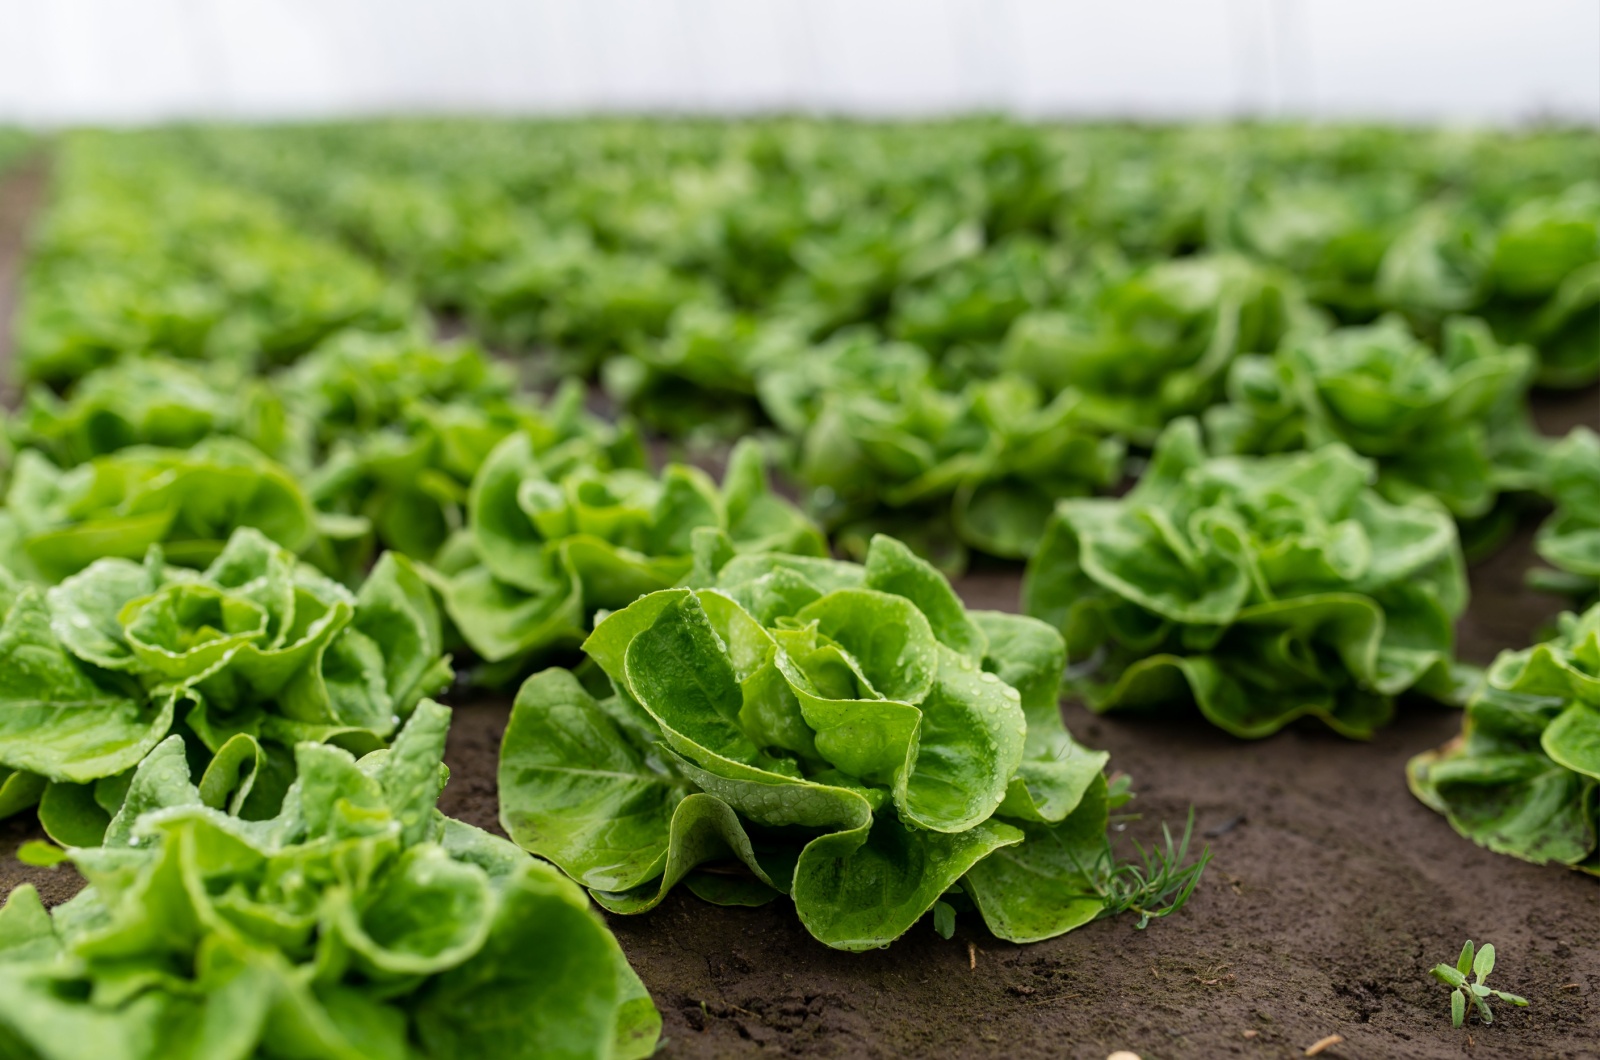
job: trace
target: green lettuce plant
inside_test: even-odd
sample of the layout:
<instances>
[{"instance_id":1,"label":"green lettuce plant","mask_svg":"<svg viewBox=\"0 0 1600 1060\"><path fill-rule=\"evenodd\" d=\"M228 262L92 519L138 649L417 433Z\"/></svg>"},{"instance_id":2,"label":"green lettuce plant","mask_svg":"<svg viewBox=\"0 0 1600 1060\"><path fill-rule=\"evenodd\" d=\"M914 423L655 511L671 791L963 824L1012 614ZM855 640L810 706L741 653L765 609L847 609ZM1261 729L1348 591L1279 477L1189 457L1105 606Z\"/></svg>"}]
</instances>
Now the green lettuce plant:
<instances>
[{"instance_id":1,"label":"green lettuce plant","mask_svg":"<svg viewBox=\"0 0 1600 1060\"><path fill-rule=\"evenodd\" d=\"M1046 402L1036 386L1016 376L1004 376L950 392L929 387L910 389L891 397L847 389L829 395L800 441L796 475L813 490L813 503L847 548L859 556L875 531L896 531L952 572L964 568L967 548L1018 560L1034 550L1056 499L1104 490L1121 478L1124 444L1095 427L1088 398L1071 389Z\"/></svg>"},{"instance_id":2,"label":"green lettuce plant","mask_svg":"<svg viewBox=\"0 0 1600 1060\"><path fill-rule=\"evenodd\" d=\"M90 886L48 913L31 884L15 888L0 911L0 1039L8 1056L155 1060L179 1056L224 1060L269 1056L327 1060L417 1060L452 1057L629 1058L649 1056L659 1036L660 1017L619 947L578 888L502 839L439 814L435 806L448 774L441 761L450 712L423 700L390 748L358 758L337 747L305 742L294 749L296 778L275 815L248 821L215 808L191 779L181 738L168 736L140 765L102 846L66 851Z\"/></svg>"},{"instance_id":3,"label":"green lettuce plant","mask_svg":"<svg viewBox=\"0 0 1600 1060\"><path fill-rule=\"evenodd\" d=\"M1584 600L1600 593L1600 434L1580 426L1549 450L1547 488L1556 509L1540 527L1534 542L1536 553L1556 570L1534 570L1529 577L1541 587L1570 593Z\"/></svg>"},{"instance_id":4,"label":"green lettuce plant","mask_svg":"<svg viewBox=\"0 0 1600 1060\"><path fill-rule=\"evenodd\" d=\"M658 475L634 468L607 469L593 464L553 461L526 432L510 435L490 454L474 479L467 504L468 529L430 575L457 630L482 661L501 665L480 676L491 681L510 676L532 656L559 646L575 646L584 636L596 611L626 606L641 594L676 585L692 568L692 536L699 527L726 531L732 547L741 551L779 551L818 556L826 554L822 534L796 508L770 490L759 445L749 440L734 448L721 488L699 468L672 463Z\"/></svg>"},{"instance_id":5,"label":"green lettuce plant","mask_svg":"<svg viewBox=\"0 0 1600 1060\"><path fill-rule=\"evenodd\" d=\"M1574 184L1557 194L1528 199L1511 211L1497 233L1489 269L1491 294L1483 310L1499 331L1535 345L1539 352L1538 382L1549 387L1580 387L1600 377L1600 342L1595 341L1595 316L1600 310L1600 184L1591 179Z\"/></svg>"},{"instance_id":6,"label":"green lettuce plant","mask_svg":"<svg viewBox=\"0 0 1600 1060\"><path fill-rule=\"evenodd\" d=\"M1459 833L1488 849L1537 863L1555 862L1600 875L1600 858L1596 852L1600 815L1596 791L1600 778L1600 604L1581 614L1562 614L1554 640L1526 649L1501 653L1487 671L1487 679L1468 702L1461 735L1440 748L1414 757L1407 767L1412 792L1429 807L1443 814Z\"/></svg>"},{"instance_id":7,"label":"green lettuce plant","mask_svg":"<svg viewBox=\"0 0 1600 1060\"><path fill-rule=\"evenodd\" d=\"M273 387L230 364L207 364L156 357L131 358L91 371L76 381L65 398L38 384L28 389L22 406L5 424L13 447L38 450L66 469L137 445L183 450L215 434L243 439L267 456L292 467L304 467L310 459L296 417L291 417Z\"/></svg>"},{"instance_id":8,"label":"green lettuce plant","mask_svg":"<svg viewBox=\"0 0 1600 1060\"><path fill-rule=\"evenodd\" d=\"M1104 429L1148 445L1174 416L1199 412L1220 398L1230 364L1238 354L1271 351L1302 311L1289 279L1238 256L1216 255L1162 262L1106 287L1088 308L1076 311L1045 311L1021 315L1006 338L1002 364L1053 393L1069 386L1082 392L1086 418Z\"/></svg>"},{"instance_id":9,"label":"green lettuce plant","mask_svg":"<svg viewBox=\"0 0 1600 1060\"><path fill-rule=\"evenodd\" d=\"M1217 450L1235 453L1269 453L1340 442L1378 464L1377 488L1392 500L1403 501L1425 494L1436 498L1460 518L1486 515L1501 490L1531 488L1539 478L1540 448L1526 415L1526 394L1535 362L1527 347L1502 347L1480 320L1453 317L1445 323L1440 355L1412 335L1403 320L1390 316L1373 325L1289 336L1273 357L1249 356L1235 360L1228 378L1229 403L1206 411L1207 434Z\"/></svg>"},{"instance_id":10,"label":"green lettuce plant","mask_svg":"<svg viewBox=\"0 0 1600 1060\"><path fill-rule=\"evenodd\" d=\"M19 577L51 584L81 570L100 557L141 558L152 545L161 545L168 561L187 566L203 566L217 557L236 528L253 527L292 552L304 552L320 544L324 528L301 483L289 470L238 439L219 435L204 438L184 450L135 445L63 471L34 449L18 452L0 519L0 564Z\"/></svg>"},{"instance_id":11,"label":"green lettuce plant","mask_svg":"<svg viewBox=\"0 0 1600 1060\"><path fill-rule=\"evenodd\" d=\"M302 741L334 742L361 753L383 746L422 696L439 690L451 679L433 595L409 562L394 553L384 556L357 594L319 573L254 529L241 528L204 572L168 566L160 546L152 546L142 562L103 557L49 590L6 578L0 640L0 766L4 773L0 808L13 813L40 799L40 820L55 838L80 846L94 845L125 797L130 771L171 732L183 735L210 801L251 817L274 814L290 777L290 749Z\"/></svg>"},{"instance_id":12,"label":"green lettuce plant","mask_svg":"<svg viewBox=\"0 0 1600 1060\"><path fill-rule=\"evenodd\" d=\"M1207 457L1195 421L1183 418L1165 432L1140 483L1122 499L1069 499L1059 504L1023 581L1024 610L1063 631L1071 664L1071 685L1096 711L1125 710L1193 701L1210 722L1242 738L1262 738L1300 716L1317 717L1341 734L1363 739L1392 718L1394 696L1409 689L1451 700L1458 682L1452 672L1453 620L1464 609L1466 587L1455 527L1447 513L1431 505L1393 505L1371 490L1375 467L1337 442L1309 452L1270 457Z\"/></svg>"},{"instance_id":13,"label":"green lettuce plant","mask_svg":"<svg viewBox=\"0 0 1600 1060\"><path fill-rule=\"evenodd\" d=\"M687 587L656 591L603 618L582 646L593 664L586 671L545 670L522 685L502 746L499 779L503 825L519 845L555 863L614 913L643 913L681 881L706 901L757 905L787 893L808 932L831 947L855 951L888 945L942 900L972 903L997 937L1020 942L1053 937L1101 916L1116 890L1096 867L1104 844L1110 798L1102 769L1108 756L1078 746L1061 725L1057 702L1064 647L1054 629L1022 615L967 611L938 571L890 537L874 538L864 564L773 553L735 554L724 534L707 528L696 532L696 565Z\"/></svg>"}]
</instances>

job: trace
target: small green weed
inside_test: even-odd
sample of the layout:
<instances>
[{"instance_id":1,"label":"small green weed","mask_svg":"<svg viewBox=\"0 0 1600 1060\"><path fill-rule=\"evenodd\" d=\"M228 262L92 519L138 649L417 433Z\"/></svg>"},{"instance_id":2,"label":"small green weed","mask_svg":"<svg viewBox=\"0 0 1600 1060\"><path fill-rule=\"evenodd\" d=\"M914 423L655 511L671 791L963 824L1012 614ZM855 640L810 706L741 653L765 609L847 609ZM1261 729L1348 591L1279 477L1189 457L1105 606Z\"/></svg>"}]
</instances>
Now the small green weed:
<instances>
[{"instance_id":1,"label":"small green weed","mask_svg":"<svg viewBox=\"0 0 1600 1060\"><path fill-rule=\"evenodd\" d=\"M1524 997L1488 987L1485 982L1495 964L1495 947L1491 944L1485 944L1474 955L1474 943L1469 939L1465 944L1455 966L1440 964L1431 969L1430 974L1439 981L1454 988L1451 997L1452 1025L1458 1028L1465 1023L1467 999L1471 999L1483 1024L1491 1024L1494 1018L1486 1001L1491 995L1519 1007L1526 1007L1529 1003ZM1470 982L1467 977L1469 972L1474 976Z\"/></svg>"}]
</instances>

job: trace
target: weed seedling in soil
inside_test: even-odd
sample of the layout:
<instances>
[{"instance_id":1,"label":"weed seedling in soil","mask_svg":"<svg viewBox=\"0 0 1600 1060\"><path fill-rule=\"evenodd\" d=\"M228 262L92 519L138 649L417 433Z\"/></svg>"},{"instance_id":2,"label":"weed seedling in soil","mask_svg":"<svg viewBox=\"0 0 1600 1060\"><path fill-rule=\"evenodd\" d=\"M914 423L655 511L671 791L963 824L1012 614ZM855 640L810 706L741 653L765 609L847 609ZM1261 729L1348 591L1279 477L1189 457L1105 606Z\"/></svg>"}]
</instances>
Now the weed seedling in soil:
<instances>
[{"instance_id":1,"label":"weed seedling in soil","mask_svg":"<svg viewBox=\"0 0 1600 1060\"><path fill-rule=\"evenodd\" d=\"M1146 849L1135 840L1133 844L1138 856L1119 863L1108 837L1092 864L1085 866L1079 863L1078 868L1089 881L1092 892L1106 903L1100 917L1109 917L1132 911L1140 916L1135 929L1143 930L1151 920L1167 916L1181 909L1191 895L1211 858L1210 846L1205 847L1196 863L1186 865L1194 824L1194 811L1192 806L1182 837L1175 843L1169 828L1163 823L1163 845Z\"/></svg>"},{"instance_id":2,"label":"weed seedling in soil","mask_svg":"<svg viewBox=\"0 0 1600 1060\"><path fill-rule=\"evenodd\" d=\"M1493 1017L1486 1000L1491 995L1519 1007L1526 1007L1529 1003L1525 998L1489 987L1484 983L1493 968L1495 960L1495 950L1493 944L1486 944L1474 954L1474 943L1469 939L1465 944L1455 966L1440 964L1431 969L1431 975L1442 983L1454 987L1451 997L1452 1025L1458 1028L1465 1023L1467 1001L1470 997L1478 1012L1481 1022L1486 1025L1492 1023ZM1474 976L1470 983L1467 978L1469 971Z\"/></svg>"}]
</instances>

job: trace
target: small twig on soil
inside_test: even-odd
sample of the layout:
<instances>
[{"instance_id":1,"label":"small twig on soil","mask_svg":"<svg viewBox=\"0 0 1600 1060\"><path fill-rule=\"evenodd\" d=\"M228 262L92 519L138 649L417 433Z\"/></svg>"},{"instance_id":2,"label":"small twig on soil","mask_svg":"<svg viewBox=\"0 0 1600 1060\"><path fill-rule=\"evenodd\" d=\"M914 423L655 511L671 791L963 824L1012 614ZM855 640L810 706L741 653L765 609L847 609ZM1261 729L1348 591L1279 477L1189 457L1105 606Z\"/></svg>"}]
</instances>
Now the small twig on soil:
<instances>
[{"instance_id":1,"label":"small twig on soil","mask_svg":"<svg viewBox=\"0 0 1600 1060\"><path fill-rule=\"evenodd\" d=\"M1564 991L1575 991L1581 989L1581 984L1576 982L1564 984L1559 988Z\"/></svg>"},{"instance_id":2,"label":"small twig on soil","mask_svg":"<svg viewBox=\"0 0 1600 1060\"><path fill-rule=\"evenodd\" d=\"M1326 1036L1305 1049L1303 1055L1308 1057L1315 1056L1345 1040L1342 1035L1336 1033Z\"/></svg>"},{"instance_id":3,"label":"small twig on soil","mask_svg":"<svg viewBox=\"0 0 1600 1060\"><path fill-rule=\"evenodd\" d=\"M976 960L977 950L974 942L969 941L967 945L969 957L969 970L975 970L976 966Z\"/></svg>"},{"instance_id":4,"label":"small twig on soil","mask_svg":"<svg viewBox=\"0 0 1600 1060\"><path fill-rule=\"evenodd\" d=\"M1242 1031L1242 1037L1246 1039L1253 1039L1259 1036L1259 1031L1252 1029Z\"/></svg>"}]
</instances>

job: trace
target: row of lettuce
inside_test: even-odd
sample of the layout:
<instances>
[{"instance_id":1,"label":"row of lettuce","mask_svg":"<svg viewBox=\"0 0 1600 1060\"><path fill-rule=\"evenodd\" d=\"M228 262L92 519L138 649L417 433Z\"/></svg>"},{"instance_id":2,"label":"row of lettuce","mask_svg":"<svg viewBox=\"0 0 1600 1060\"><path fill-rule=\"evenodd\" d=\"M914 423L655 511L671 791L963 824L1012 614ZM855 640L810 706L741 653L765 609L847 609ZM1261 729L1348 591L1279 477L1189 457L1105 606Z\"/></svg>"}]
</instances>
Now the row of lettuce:
<instances>
[{"instance_id":1,"label":"row of lettuce","mask_svg":"<svg viewBox=\"0 0 1600 1060\"><path fill-rule=\"evenodd\" d=\"M784 121L748 123L405 123L260 130L191 130L69 146L65 177L124 186L149 169L144 202L112 189L45 238L19 350L28 377L61 385L116 353L142 349L200 358L240 347L282 361L336 322L398 327L420 301L461 318L480 338L513 351L531 378L592 374L620 406L668 436L699 438L764 431L830 535L859 559L874 532L892 532L955 572L973 551L1016 559L1032 554L1056 499L1108 491L1176 416L1202 416L1214 450L1260 455L1339 440L1379 462L1385 496L1435 495L1461 520L1473 550L1499 541L1525 492L1548 481L1524 405L1529 384L1582 385L1600 376L1600 196L1592 138L1566 133L1471 135L1361 128L1067 129L991 123L879 126ZM224 222L188 199L244 200L241 185L266 192L293 216L406 279L407 295L326 240L237 237L223 244L192 237ZM130 229L117 265L98 233ZM110 286L103 303L70 294Z\"/></svg>"},{"instance_id":2,"label":"row of lettuce","mask_svg":"<svg viewBox=\"0 0 1600 1060\"><path fill-rule=\"evenodd\" d=\"M1055 704L1066 656L1060 633L1034 618L965 610L941 573L890 538L874 539L862 565L829 559L817 526L770 490L759 446L736 448L719 483L694 466L648 471L637 435L585 413L580 389L536 400L473 346L433 344L409 295L336 246L298 230L261 199L209 183L160 157L123 156L102 139L66 151L41 254L31 267L24 349L40 321L76 311L76 285L110 264L94 302L118 323L75 348L82 371L58 391L35 382L9 420L6 508L0 515L0 816L32 811L63 851L33 845L31 859L70 858L90 886L51 911L24 885L0 909L0 1039L23 1056L408 1056L647 1056L660 1034L656 1009L576 881L608 910L646 911L680 881L708 901L754 905L787 894L810 933L842 950L886 946L936 906L974 912L1003 939L1046 939L1134 904L1147 915L1192 890L1198 866L1143 894L1117 889L1106 836L1112 809L1129 796L1063 728ZM513 844L438 813L449 711L432 700L452 682L451 648L468 652L477 681L508 684L581 643L584 665L534 674L519 691L501 763L502 819Z\"/></svg>"}]
</instances>

